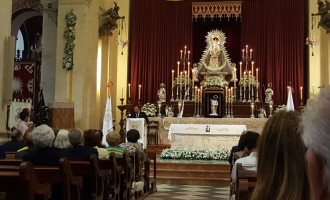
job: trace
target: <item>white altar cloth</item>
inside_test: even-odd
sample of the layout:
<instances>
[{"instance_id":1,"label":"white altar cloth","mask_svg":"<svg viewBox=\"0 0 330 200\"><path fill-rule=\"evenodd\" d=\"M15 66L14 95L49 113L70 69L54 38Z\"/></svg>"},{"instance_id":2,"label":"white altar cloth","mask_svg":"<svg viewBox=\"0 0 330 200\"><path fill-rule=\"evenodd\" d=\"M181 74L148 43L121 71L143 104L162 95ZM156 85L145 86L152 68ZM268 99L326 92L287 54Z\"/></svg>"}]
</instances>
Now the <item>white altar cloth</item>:
<instances>
[{"instance_id":1,"label":"white altar cloth","mask_svg":"<svg viewBox=\"0 0 330 200\"><path fill-rule=\"evenodd\" d=\"M184 148L190 148L197 149L195 148L208 149L214 149L225 148L230 149L233 145L237 145L238 140L240 136L243 131L247 130L246 125L219 125L211 124L213 125L199 124L171 124L169 130L168 134L168 138L171 142L171 147ZM209 132L206 132L206 126L209 126Z\"/></svg>"}]
</instances>

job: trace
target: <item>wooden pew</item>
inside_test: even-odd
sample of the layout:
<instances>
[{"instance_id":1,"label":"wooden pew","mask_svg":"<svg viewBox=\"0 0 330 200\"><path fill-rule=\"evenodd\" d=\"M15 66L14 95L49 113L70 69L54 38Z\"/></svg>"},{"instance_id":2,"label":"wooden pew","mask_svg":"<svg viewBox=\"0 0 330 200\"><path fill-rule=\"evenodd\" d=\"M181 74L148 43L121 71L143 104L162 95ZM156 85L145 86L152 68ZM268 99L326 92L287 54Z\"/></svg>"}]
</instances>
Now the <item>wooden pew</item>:
<instances>
[{"instance_id":1,"label":"wooden pew","mask_svg":"<svg viewBox=\"0 0 330 200\"><path fill-rule=\"evenodd\" d=\"M118 158L117 156L117 163L118 165L121 169L123 173L121 173L121 177L120 195L120 199L125 200L126 200L130 199L131 195L131 189L132 185L131 176L132 165L127 154L127 152L124 152L122 158Z\"/></svg>"},{"instance_id":2,"label":"wooden pew","mask_svg":"<svg viewBox=\"0 0 330 200\"><path fill-rule=\"evenodd\" d=\"M144 174L143 170L144 168L144 162L142 154L140 152L136 151L136 152L129 155L129 157L131 161L133 168L132 166L133 173L134 175L134 171L135 171L136 178L139 174L144 178L143 176ZM142 197L142 191L135 191L134 196L135 194L135 199L140 199L138 198ZM138 182L139 180L131 180L133 181L132 184L133 185L132 188L134 187L134 181ZM144 189L143 187L142 190ZM137 173L138 175L136 175ZM135 177L133 178L135 179ZM132 193L131 195L133 195Z\"/></svg>"},{"instance_id":3,"label":"wooden pew","mask_svg":"<svg viewBox=\"0 0 330 200\"><path fill-rule=\"evenodd\" d=\"M67 200L74 199L80 199L80 190L82 187L82 178L73 175L69 164L69 160L66 158L62 158L59 163L59 166L35 166L34 168L37 178L40 183L60 184L62 188L62 198Z\"/></svg>"},{"instance_id":4,"label":"wooden pew","mask_svg":"<svg viewBox=\"0 0 330 200\"><path fill-rule=\"evenodd\" d=\"M156 173L156 152L147 152L147 155L148 159L152 160L153 162L153 182L152 180L150 184L151 186L151 192L155 192L157 191L156 182L156 176L157 178ZM150 173L150 169L149 170L149 175ZM150 178L149 181L150 183ZM150 165L150 163L148 164ZM148 167L150 168L150 166ZM149 186L149 183L148 184Z\"/></svg>"},{"instance_id":5,"label":"wooden pew","mask_svg":"<svg viewBox=\"0 0 330 200\"><path fill-rule=\"evenodd\" d=\"M80 176L84 177L83 180L83 190L85 189L89 189L88 183L89 184L90 182L90 184L92 195L91 199L102 199L103 197L103 188L104 190L102 174L99 168L99 161L97 156L95 155L91 155L90 160L91 161L81 161L71 160L69 161L72 172L74 176Z\"/></svg>"},{"instance_id":6,"label":"wooden pew","mask_svg":"<svg viewBox=\"0 0 330 200\"><path fill-rule=\"evenodd\" d=\"M62 199L80 199L80 190L82 187L82 178L73 176L70 167L68 159L62 158L59 163L59 166L34 166L34 172L37 179L40 183L60 184L62 188ZM22 160L16 159L7 159L3 160L0 160L0 170L4 171L5 170L18 169L20 164L22 163Z\"/></svg>"},{"instance_id":7,"label":"wooden pew","mask_svg":"<svg viewBox=\"0 0 330 200\"><path fill-rule=\"evenodd\" d=\"M257 177L257 172L249 171L244 170L241 163L237 163L236 166L237 175L236 186L236 190L235 199L237 200L241 200L250 199L256 185Z\"/></svg>"},{"instance_id":8,"label":"wooden pew","mask_svg":"<svg viewBox=\"0 0 330 200\"><path fill-rule=\"evenodd\" d=\"M0 171L0 188L1 192L5 192L10 195L17 195L21 196L25 199L30 200L39 199L43 199L45 200L51 197L51 184L40 184L37 179L32 165L30 162L22 162L19 167L15 166L7 165L3 165ZM7 167L7 171L3 169Z\"/></svg>"},{"instance_id":9,"label":"wooden pew","mask_svg":"<svg viewBox=\"0 0 330 200\"><path fill-rule=\"evenodd\" d=\"M16 151L7 151L5 152L6 156L6 159L15 159L16 157Z\"/></svg>"},{"instance_id":10,"label":"wooden pew","mask_svg":"<svg viewBox=\"0 0 330 200\"><path fill-rule=\"evenodd\" d=\"M103 173L104 170L106 172L102 174L106 174L108 172L106 171L111 171L111 180L110 180L112 199L120 200L120 178L121 170L117 164L116 157L114 153L111 153L109 158L107 159L99 159L100 169Z\"/></svg>"}]
</instances>

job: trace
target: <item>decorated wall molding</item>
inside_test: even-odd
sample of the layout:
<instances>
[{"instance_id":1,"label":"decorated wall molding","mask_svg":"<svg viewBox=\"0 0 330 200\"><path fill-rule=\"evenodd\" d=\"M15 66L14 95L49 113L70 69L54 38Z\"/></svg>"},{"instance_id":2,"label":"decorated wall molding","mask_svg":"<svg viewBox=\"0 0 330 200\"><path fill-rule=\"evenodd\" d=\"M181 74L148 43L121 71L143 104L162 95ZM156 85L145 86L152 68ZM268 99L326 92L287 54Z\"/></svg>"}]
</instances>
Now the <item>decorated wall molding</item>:
<instances>
[{"instance_id":1,"label":"decorated wall molding","mask_svg":"<svg viewBox=\"0 0 330 200\"><path fill-rule=\"evenodd\" d=\"M237 18L241 17L241 5L242 1L223 1L219 2L192 2L192 15L193 19L204 18L202 19L209 18L229 18Z\"/></svg>"},{"instance_id":2,"label":"decorated wall molding","mask_svg":"<svg viewBox=\"0 0 330 200\"><path fill-rule=\"evenodd\" d=\"M19 10L23 9L27 9L42 10L43 6L41 4L40 0L13 0L12 9L12 13L14 13Z\"/></svg>"}]
</instances>

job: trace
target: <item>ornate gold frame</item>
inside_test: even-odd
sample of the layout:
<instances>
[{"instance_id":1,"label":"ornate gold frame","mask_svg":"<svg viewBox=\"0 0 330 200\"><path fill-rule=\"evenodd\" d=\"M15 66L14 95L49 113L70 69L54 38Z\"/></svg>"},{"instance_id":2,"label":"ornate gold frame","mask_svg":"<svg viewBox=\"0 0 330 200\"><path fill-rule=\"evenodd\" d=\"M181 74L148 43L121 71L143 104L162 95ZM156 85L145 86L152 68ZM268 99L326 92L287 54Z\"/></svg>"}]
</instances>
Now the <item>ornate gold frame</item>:
<instances>
[{"instance_id":1,"label":"ornate gold frame","mask_svg":"<svg viewBox=\"0 0 330 200\"><path fill-rule=\"evenodd\" d=\"M229 18L233 17L237 18L241 17L241 7L242 1L221 1L219 2L192 2L192 15L193 19L197 20L197 18L204 18L202 19L208 18L208 17L213 19L217 17L222 18Z\"/></svg>"}]
</instances>

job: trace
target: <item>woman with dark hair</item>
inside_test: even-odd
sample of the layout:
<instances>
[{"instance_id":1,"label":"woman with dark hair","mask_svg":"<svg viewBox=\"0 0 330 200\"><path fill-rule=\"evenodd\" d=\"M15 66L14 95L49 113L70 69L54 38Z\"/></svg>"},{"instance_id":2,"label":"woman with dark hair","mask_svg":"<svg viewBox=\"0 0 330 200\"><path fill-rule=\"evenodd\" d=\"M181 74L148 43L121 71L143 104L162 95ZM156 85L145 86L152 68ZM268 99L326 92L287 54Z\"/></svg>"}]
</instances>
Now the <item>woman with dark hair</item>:
<instances>
[{"instance_id":1,"label":"woman with dark hair","mask_svg":"<svg viewBox=\"0 0 330 200\"><path fill-rule=\"evenodd\" d=\"M233 158L235 153L238 152L243 151L245 146L244 141L244 137L247 131L243 131L241 134L240 139L239 137L238 145L232 147L229 158L228 157L228 161L232 166L233 162Z\"/></svg>"}]
</instances>

